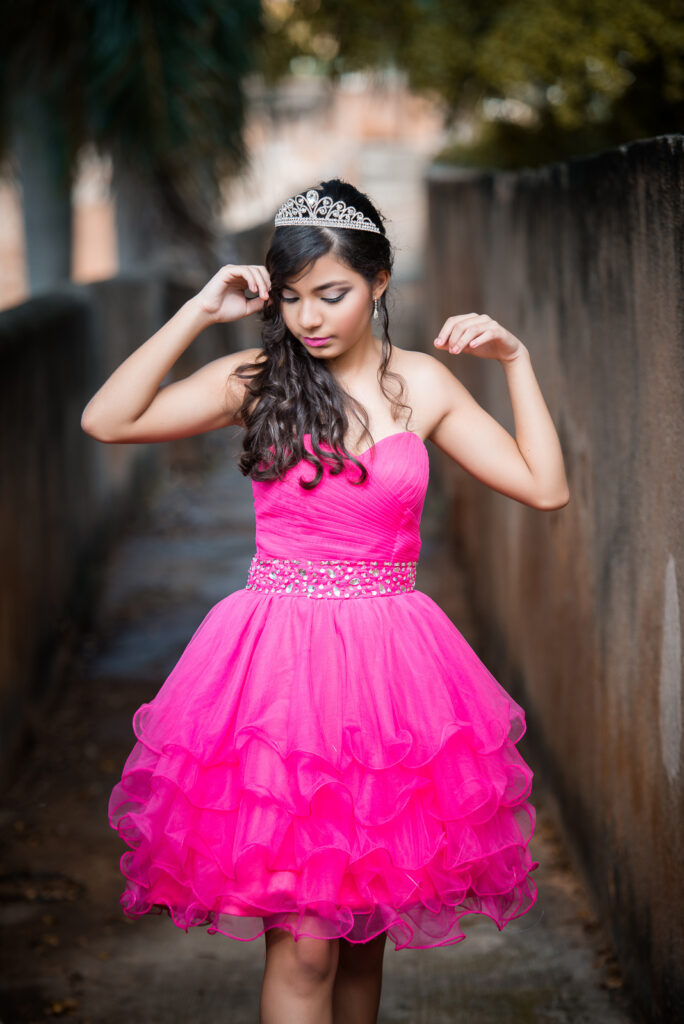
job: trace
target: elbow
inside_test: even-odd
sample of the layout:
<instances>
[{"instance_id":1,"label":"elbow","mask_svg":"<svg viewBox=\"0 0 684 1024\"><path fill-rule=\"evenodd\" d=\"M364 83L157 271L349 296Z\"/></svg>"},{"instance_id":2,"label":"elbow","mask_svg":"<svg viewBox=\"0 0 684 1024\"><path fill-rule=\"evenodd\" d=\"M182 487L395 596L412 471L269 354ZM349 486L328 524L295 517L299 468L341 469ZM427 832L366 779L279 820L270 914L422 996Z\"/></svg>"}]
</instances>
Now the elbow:
<instances>
[{"instance_id":1,"label":"elbow","mask_svg":"<svg viewBox=\"0 0 684 1024\"><path fill-rule=\"evenodd\" d=\"M85 410L81 417L80 424L82 431L92 437L98 439L96 429L87 415Z\"/></svg>"},{"instance_id":2,"label":"elbow","mask_svg":"<svg viewBox=\"0 0 684 1024\"><path fill-rule=\"evenodd\" d=\"M107 443L111 443L114 440L104 432L98 425L92 416L88 414L87 406L81 417L80 425L82 430L89 436L98 441Z\"/></svg>"},{"instance_id":3,"label":"elbow","mask_svg":"<svg viewBox=\"0 0 684 1024\"><path fill-rule=\"evenodd\" d=\"M97 428L88 413L86 408L82 414L80 422L81 429L89 436L99 440Z\"/></svg>"}]
</instances>

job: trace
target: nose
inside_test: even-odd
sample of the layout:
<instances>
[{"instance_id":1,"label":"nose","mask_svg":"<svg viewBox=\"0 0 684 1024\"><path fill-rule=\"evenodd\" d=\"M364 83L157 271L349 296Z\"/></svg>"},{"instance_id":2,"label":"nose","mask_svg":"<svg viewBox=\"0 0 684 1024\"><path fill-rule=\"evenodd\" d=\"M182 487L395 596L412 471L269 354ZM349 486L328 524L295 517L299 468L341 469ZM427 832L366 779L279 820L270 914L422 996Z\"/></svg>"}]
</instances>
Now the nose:
<instances>
[{"instance_id":1,"label":"nose","mask_svg":"<svg viewBox=\"0 0 684 1024\"><path fill-rule=\"evenodd\" d=\"M307 300L301 299L299 306L299 323L303 332L317 330L321 323L321 313L320 308L316 309L317 305L316 300Z\"/></svg>"}]
</instances>

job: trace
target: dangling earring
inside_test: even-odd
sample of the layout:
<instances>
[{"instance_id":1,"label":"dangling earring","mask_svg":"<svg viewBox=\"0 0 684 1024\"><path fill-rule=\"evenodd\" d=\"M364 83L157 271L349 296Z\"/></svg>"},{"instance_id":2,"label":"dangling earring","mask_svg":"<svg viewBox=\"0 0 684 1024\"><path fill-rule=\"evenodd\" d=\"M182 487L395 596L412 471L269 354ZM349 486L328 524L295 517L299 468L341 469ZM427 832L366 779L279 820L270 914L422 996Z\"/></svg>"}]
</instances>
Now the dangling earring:
<instances>
[{"instance_id":1,"label":"dangling earring","mask_svg":"<svg viewBox=\"0 0 684 1024\"><path fill-rule=\"evenodd\" d=\"M378 298L374 299L374 312L373 316L375 320L379 320L378 305Z\"/></svg>"}]
</instances>

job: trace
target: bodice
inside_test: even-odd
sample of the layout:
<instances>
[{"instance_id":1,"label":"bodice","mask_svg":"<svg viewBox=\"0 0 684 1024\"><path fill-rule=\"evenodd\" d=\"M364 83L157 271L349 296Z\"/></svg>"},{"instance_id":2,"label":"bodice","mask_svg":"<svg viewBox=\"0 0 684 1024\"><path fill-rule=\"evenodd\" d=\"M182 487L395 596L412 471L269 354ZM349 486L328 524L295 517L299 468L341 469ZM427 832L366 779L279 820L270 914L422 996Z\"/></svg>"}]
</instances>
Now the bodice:
<instances>
[{"instance_id":1,"label":"bodice","mask_svg":"<svg viewBox=\"0 0 684 1024\"><path fill-rule=\"evenodd\" d=\"M407 560L418 561L421 544L420 523L429 477L429 457L424 443L414 431L404 431L384 437L358 457L368 471L367 479L359 485L359 471L353 463L346 462L342 472L333 476L326 464L323 468L323 477L316 487L308 490L300 486L298 479L313 480L316 468L304 460L289 468L282 480L252 481L256 524L256 548L258 554L271 557L317 559L324 558ZM302 439L306 450L311 451L310 434Z\"/></svg>"}]
</instances>

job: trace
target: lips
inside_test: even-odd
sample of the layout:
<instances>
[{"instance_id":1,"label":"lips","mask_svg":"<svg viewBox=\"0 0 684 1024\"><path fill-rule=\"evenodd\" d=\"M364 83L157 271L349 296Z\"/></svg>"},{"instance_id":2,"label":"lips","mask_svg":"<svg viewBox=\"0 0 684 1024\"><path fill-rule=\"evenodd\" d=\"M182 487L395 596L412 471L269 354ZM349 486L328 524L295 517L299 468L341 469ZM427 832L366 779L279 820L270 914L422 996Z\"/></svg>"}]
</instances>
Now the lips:
<instances>
[{"instance_id":1,"label":"lips","mask_svg":"<svg viewBox=\"0 0 684 1024\"><path fill-rule=\"evenodd\" d=\"M325 343L330 340L330 337L322 338L312 338L306 337L302 340L307 344L313 346L319 346Z\"/></svg>"}]
</instances>

